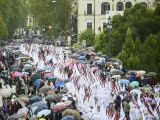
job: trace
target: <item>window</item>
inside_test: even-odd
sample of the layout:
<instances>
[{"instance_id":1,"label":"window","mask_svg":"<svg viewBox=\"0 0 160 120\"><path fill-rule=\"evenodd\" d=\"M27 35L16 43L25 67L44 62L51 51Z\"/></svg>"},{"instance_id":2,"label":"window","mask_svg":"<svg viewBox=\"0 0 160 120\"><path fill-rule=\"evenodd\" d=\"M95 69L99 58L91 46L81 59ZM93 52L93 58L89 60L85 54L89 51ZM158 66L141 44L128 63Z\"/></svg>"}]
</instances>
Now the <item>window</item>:
<instances>
[{"instance_id":1,"label":"window","mask_svg":"<svg viewBox=\"0 0 160 120\"><path fill-rule=\"evenodd\" d=\"M126 2L125 7L126 8L131 8L132 7L132 3L130 2Z\"/></svg>"},{"instance_id":2,"label":"window","mask_svg":"<svg viewBox=\"0 0 160 120\"><path fill-rule=\"evenodd\" d=\"M106 14L106 11L110 11L110 4L107 2L105 2L101 4L101 14Z\"/></svg>"},{"instance_id":3,"label":"window","mask_svg":"<svg viewBox=\"0 0 160 120\"><path fill-rule=\"evenodd\" d=\"M92 14L92 4L87 4L87 14Z\"/></svg>"},{"instance_id":4,"label":"window","mask_svg":"<svg viewBox=\"0 0 160 120\"><path fill-rule=\"evenodd\" d=\"M87 29L92 29L92 22L87 22Z\"/></svg>"},{"instance_id":5,"label":"window","mask_svg":"<svg viewBox=\"0 0 160 120\"><path fill-rule=\"evenodd\" d=\"M117 5L117 11L124 11L124 4L122 2L118 2Z\"/></svg>"},{"instance_id":6,"label":"window","mask_svg":"<svg viewBox=\"0 0 160 120\"><path fill-rule=\"evenodd\" d=\"M103 31L106 27L107 29L107 23L105 21L103 24Z\"/></svg>"}]
</instances>

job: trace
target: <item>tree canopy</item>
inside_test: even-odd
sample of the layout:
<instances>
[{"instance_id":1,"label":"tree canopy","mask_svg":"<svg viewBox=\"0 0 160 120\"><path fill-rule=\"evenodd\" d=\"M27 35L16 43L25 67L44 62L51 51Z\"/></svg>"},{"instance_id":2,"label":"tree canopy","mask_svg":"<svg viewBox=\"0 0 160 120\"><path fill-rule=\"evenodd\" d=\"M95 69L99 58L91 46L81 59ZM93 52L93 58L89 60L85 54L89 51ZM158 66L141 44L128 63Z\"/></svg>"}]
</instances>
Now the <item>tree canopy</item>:
<instances>
[{"instance_id":1,"label":"tree canopy","mask_svg":"<svg viewBox=\"0 0 160 120\"><path fill-rule=\"evenodd\" d=\"M97 35L96 40L94 45L96 50L97 51L101 51L105 53L103 54L109 55L109 42L111 42L111 46L112 57L117 57L122 60L124 67L128 69L139 69L139 70L143 69L147 71L147 72L152 71L156 71L154 72L160 73L160 32L159 34L160 28L160 9L159 0L156 0L155 5L156 3L156 8L152 10L141 4L136 4L129 9L124 10L124 15L120 15L120 14L113 16L112 23L112 29L109 33L106 28L101 34Z\"/></svg>"},{"instance_id":2,"label":"tree canopy","mask_svg":"<svg viewBox=\"0 0 160 120\"><path fill-rule=\"evenodd\" d=\"M26 3L27 4L25 0L0 0L0 14L2 17L3 22L4 20L4 24L2 25L6 26L7 30L6 32L5 28L3 32L1 31L3 33L7 33L2 36L2 37L6 37L7 35L11 36L18 27L24 27L25 21L26 21L27 11L27 7Z\"/></svg>"},{"instance_id":3,"label":"tree canopy","mask_svg":"<svg viewBox=\"0 0 160 120\"><path fill-rule=\"evenodd\" d=\"M62 30L69 34L69 33L71 26L71 13L72 9L71 2L73 1L69 0L56 0L58 1L53 3L52 0L29 0L29 8L31 13L32 13L36 20L40 28L41 28L42 25L48 26L47 27L51 25L52 26L52 30L48 31L47 29L47 33L49 34L53 34L51 35L58 36L62 31ZM59 28L61 29L58 29Z\"/></svg>"}]
</instances>

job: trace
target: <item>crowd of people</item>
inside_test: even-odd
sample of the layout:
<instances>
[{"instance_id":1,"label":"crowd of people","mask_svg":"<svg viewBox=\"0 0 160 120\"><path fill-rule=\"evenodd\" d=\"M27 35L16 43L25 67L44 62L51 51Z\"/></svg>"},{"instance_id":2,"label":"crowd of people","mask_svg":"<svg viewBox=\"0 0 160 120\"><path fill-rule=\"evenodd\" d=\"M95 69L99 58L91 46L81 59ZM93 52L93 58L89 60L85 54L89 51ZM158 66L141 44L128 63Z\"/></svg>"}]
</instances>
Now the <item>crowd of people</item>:
<instances>
[{"instance_id":1,"label":"crowd of people","mask_svg":"<svg viewBox=\"0 0 160 120\"><path fill-rule=\"evenodd\" d=\"M69 48L57 48L52 45L24 44L19 45L14 43L9 45L5 48L1 49L0 54L0 68L1 72L0 89L0 119L3 120L7 119L10 120L29 120L33 119L38 120L107 120L160 120L160 84L158 83L157 74L154 72L147 73L141 70L134 70L126 71L123 67L122 63L119 59L113 58L109 58L101 53L100 52L96 53L93 51L84 51L86 52L77 51L73 53Z\"/></svg>"}]
</instances>

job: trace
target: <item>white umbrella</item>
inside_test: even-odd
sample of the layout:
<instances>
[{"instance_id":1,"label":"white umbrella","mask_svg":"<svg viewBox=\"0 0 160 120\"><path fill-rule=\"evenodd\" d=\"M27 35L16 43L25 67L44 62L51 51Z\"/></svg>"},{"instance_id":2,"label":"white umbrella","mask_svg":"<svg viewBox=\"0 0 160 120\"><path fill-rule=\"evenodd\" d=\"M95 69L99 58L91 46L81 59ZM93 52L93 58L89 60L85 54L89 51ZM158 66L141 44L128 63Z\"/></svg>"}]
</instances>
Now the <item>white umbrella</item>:
<instances>
[{"instance_id":1,"label":"white umbrella","mask_svg":"<svg viewBox=\"0 0 160 120\"><path fill-rule=\"evenodd\" d=\"M122 76L118 75L113 75L112 78L120 78Z\"/></svg>"},{"instance_id":2,"label":"white umbrella","mask_svg":"<svg viewBox=\"0 0 160 120\"><path fill-rule=\"evenodd\" d=\"M22 117L26 115L28 113L29 109L25 107L20 109L19 109L17 113L18 115Z\"/></svg>"},{"instance_id":3,"label":"white umbrella","mask_svg":"<svg viewBox=\"0 0 160 120\"><path fill-rule=\"evenodd\" d=\"M46 116L50 114L51 112L51 110L44 109L46 110L43 110L39 112L38 112L37 116L40 117L44 116L42 115Z\"/></svg>"}]
</instances>

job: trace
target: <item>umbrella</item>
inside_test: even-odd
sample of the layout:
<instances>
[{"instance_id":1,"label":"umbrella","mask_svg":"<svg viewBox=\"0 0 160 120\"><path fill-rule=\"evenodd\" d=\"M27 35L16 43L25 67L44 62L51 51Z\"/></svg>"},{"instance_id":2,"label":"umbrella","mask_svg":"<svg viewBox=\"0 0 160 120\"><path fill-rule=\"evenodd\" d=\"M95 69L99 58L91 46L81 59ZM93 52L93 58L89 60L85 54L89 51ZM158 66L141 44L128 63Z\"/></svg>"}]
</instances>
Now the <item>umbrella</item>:
<instances>
[{"instance_id":1,"label":"umbrella","mask_svg":"<svg viewBox=\"0 0 160 120\"><path fill-rule=\"evenodd\" d=\"M62 103L57 103L52 109L55 111L60 111L65 109L66 105L64 102L60 102Z\"/></svg>"},{"instance_id":2,"label":"umbrella","mask_svg":"<svg viewBox=\"0 0 160 120\"><path fill-rule=\"evenodd\" d=\"M81 120L81 117L79 113L75 110L71 109L68 109L64 111L63 110L62 117L69 116L73 116L74 120Z\"/></svg>"},{"instance_id":3,"label":"umbrella","mask_svg":"<svg viewBox=\"0 0 160 120\"><path fill-rule=\"evenodd\" d=\"M139 71L137 70L130 70L126 73L133 74L135 74Z\"/></svg>"},{"instance_id":4,"label":"umbrella","mask_svg":"<svg viewBox=\"0 0 160 120\"><path fill-rule=\"evenodd\" d=\"M49 95L54 95L55 93L55 91L53 90L48 91L46 94Z\"/></svg>"},{"instance_id":5,"label":"umbrella","mask_svg":"<svg viewBox=\"0 0 160 120\"><path fill-rule=\"evenodd\" d=\"M76 54L71 55L71 57L80 57L80 55L75 53Z\"/></svg>"},{"instance_id":6,"label":"umbrella","mask_svg":"<svg viewBox=\"0 0 160 120\"><path fill-rule=\"evenodd\" d=\"M30 73L26 72L22 72L21 75L28 75Z\"/></svg>"},{"instance_id":7,"label":"umbrella","mask_svg":"<svg viewBox=\"0 0 160 120\"><path fill-rule=\"evenodd\" d=\"M139 82L135 81L134 80L131 84L130 82L130 86L133 88L138 87L139 86Z\"/></svg>"},{"instance_id":8,"label":"umbrella","mask_svg":"<svg viewBox=\"0 0 160 120\"><path fill-rule=\"evenodd\" d=\"M9 116L10 117L6 120L19 120L20 118L20 116L18 115L13 115Z\"/></svg>"},{"instance_id":9,"label":"umbrella","mask_svg":"<svg viewBox=\"0 0 160 120\"><path fill-rule=\"evenodd\" d=\"M37 115L40 111L47 110L48 110L48 107L44 106L40 106L34 111L34 115Z\"/></svg>"},{"instance_id":10,"label":"umbrella","mask_svg":"<svg viewBox=\"0 0 160 120\"><path fill-rule=\"evenodd\" d=\"M81 56L77 59L81 60L85 60L85 56Z\"/></svg>"},{"instance_id":11,"label":"umbrella","mask_svg":"<svg viewBox=\"0 0 160 120\"><path fill-rule=\"evenodd\" d=\"M68 100L67 99L64 103L67 105L65 106L70 106L72 103L72 101Z\"/></svg>"},{"instance_id":12,"label":"umbrella","mask_svg":"<svg viewBox=\"0 0 160 120\"><path fill-rule=\"evenodd\" d=\"M38 102L42 100L42 98L38 96L34 96L30 98L29 103L32 104L36 102Z\"/></svg>"},{"instance_id":13,"label":"umbrella","mask_svg":"<svg viewBox=\"0 0 160 120\"><path fill-rule=\"evenodd\" d=\"M124 72L120 70L114 70L110 73L113 75L122 75Z\"/></svg>"},{"instance_id":14,"label":"umbrella","mask_svg":"<svg viewBox=\"0 0 160 120\"><path fill-rule=\"evenodd\" d=\"M31 77L31 80L33 81L37 81L36 80L41 78L40 73L35 73L37 74L33 74Z\"/></svg>"},{"instance_id":15,"label":"umbrella","mask_svg":"<svg viewBox=\"0 0 160 120\"><path fill-rule=\"evenodd\" d=\"M50 70L51 71L55 70L53 69L55 68L48 66L44 68L45 71Z\"/></svg>"},{"instance_id":16,"label":"umbrella","mask_svg":"<svg viewBox=\"0 0 160 120\"><path fill-rule=\"evenodd\" d=\"M63 95L63 96L61 100L64 101L68 100L72 101L76 101L77 99L71 95L67 94Z\"/></svg>"},{"instance_id":17,"label":"umbrella","mask_svg":"<svg viewBox=\"0 0 160 120\"><path fill-rule=\"evenodd\" d=\"M29 64L25 64L24 67L24 68L28 69L32 69L33 67L33 66Z\"/></svg>"},{"instance_id":18,"label":"umbrella","mask_svg":"<svg viewBox=\"0 0 160 120\"><path fill-rule=\"evenodd\" d=\"M44 109L46 110L43 110L39 112L38 112L37 116L40 117L44 116L42 115L46 116L50 114L51 112L51 110Z\"/></svg>"},{"instance_id":19,"label":"umbrella","mask_svg":"<svg viewBox=\"0 0 160 120\"><path fill-rule=\"evenodd\" d=\"M20 109L19 109L17 113L20 117L22 117L26 116L29 110L29 109L25 107Z\"/></svg>"},{"instance_id":20,"label":"umbrella","mask_svg":"<svg viewBox=\"0 0 160 120\"><path fill-rule=\"evenodd\" d=\"M110 58L110 61L113 62L121 62L122 64L122 61L116 58Z\"/></svg>"},{"instance_id":21,"label":"umbrella","mask_svg":"<svg viewBox=\"0 0 160 120\"><path fill-rule=\"evenodd\" d=\"M12 76L15 77L16 77L22 73L18 72L14 72Z\"/></svg>"},{"instance_id":22,"label":"umbrella","mask_svg":"<svg viewBox=\"0 0 160 120\"><path fill-rule=\"evenodd\" d=\"M49 90L54 90L54 88L50 86L46 85L47 86L43 86L40 90L40 93L46 94Z\"/></svg>"},{"instance_id":23,"label":"umbrella","mask_svg":"<svg viewBox=\"0 0 160 120\"><path fill-rule=\"evenodd\" d=\"M45 100L52 101L59 101L60 100L62 96L58 94L55 94L53 95L50 94L45 97L47 99Z\"/></svg>"},{"instance_id":24,"label":"umbrella","mask_svg":"<svg viewBox=\"0 0 160 120\"><path fill-rule=\"evenodd\" d=\"M120 78L122 76L118 75L113 75L112 78Z\"/></svg>"},{"instance_id":25,"label":"umbrella","mask_svg":"<svg viewBox=\"0 0 160 120\"><path fill-rule=\"evenodd\" d=\"M92 55L96 55L96 53L94 52L90 52L87 54Z\"/></svg>"},{"instance_id":26,"label":"umbrella","mask_svg":"<svg viewBox=\"0 0 160 120\"><path fill-rule=\"evenodd\" d=\"M42 101L38 101L40 102L36 102L31 105L30 108L42 106L46 106L47 108L47 103Z\"/></svg>"},{"instance_id":27,"label":"umbrella","mask_svg":"<svg viewBox=\"0 0 160 120\"><path fill-rule=\"evenodd\" d=\"M62 120L74 120L73 116L66 116L61 119Z\"/></svg>"},{"instance_id":28,"label":"umbrella","mask_svg":"<svg viewBox=\"0 0 160 120\"><path fill-rule=\"evenodd\" d=\"M48 78L49 80L53 80L59 77L55 76L49 76Z\"/></svg>"},{"instance_id":29,"label":"umbrella","mask_svg":"<svg viewBox=\"0 0 160 120\"><path fill-rule=\"evenodd\" d=\"M97 52L97 54L98 56L104 54L101 52Z\"/></svg>"},{"instance_id":30,"label":"umbrella","mask_svg":"<svg viewBox=\"0 0 160 120\"><path fill-rule=\"evenodd\" d=\"M55 83L55 87L57 88L64 85L64 81L60 81Z\"/></svg>"},{"instance_id":31,"label":"umbrella","mask_svg":"<svg viewBox=\"0 0 160 120\"><path fill-rule=\"evenodd\" d=\"M94 57L94 60L99 60L100 58L101 57L96 57L98 56Z\"/></svg>"},{"instance_id":32,"label":"umbrella","mask_svg":"<svg viewBox=\"0 0 160 120\"><path fill-rule=\"evenodd\" d=\"M144 71L137 71L136 76L136 77L140 77L145 75L146 72Z\"/></svg>"},{"instance_id":33,"label":"umbrella","mask_svg":"<svg viewBox=\"0 0 160 120\"><path fill-rule=\"evenodd\" d=\"M122 84L129 84L130 83L129 80L125 79L121 79L120 82Z\"/></svg>"},{"instance_id":34,"label":"umbrella","mask_svg":"<svg viewBox=\"0 0 160 120\"><path fill-rule=\"evenodd\" d=\"M34 83L34 85L37 89L40 84L41 80L42 79L37 79Z\"/></svg>"},{"instance_id":35,"label":"umbrella","mask_svg":"<svg viewBox=\"0 0 160 120\"><path fill-rule=\"evenodd\" d=\"M152 77L157 75L158 74L154 72L150 72L145 75L148 77Z\"/></svg>"},{"instance_id":36,"label":"umbrella","mask_svg":"<svg viewBox=\"0 0 160 120\"><path fill-rule=\"evenodd\" d=\"M43 76L49 76L47 77L51 76L54 76L54 74L52 73L48 73Z\"/></svg>"},{"instance_id":37,"label":"umbrella","mask_svg":"<svg viewBox=\"0 0 160 120\"><path fill-rule=\"evenodd\" d=\"M107 55L103 55L105 54L102 55L100 56L105 58Z\"/></svg>"}]
</instances>

